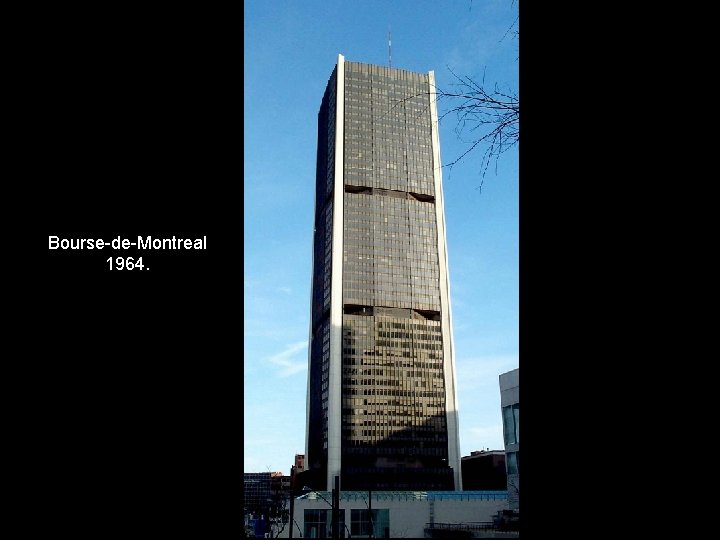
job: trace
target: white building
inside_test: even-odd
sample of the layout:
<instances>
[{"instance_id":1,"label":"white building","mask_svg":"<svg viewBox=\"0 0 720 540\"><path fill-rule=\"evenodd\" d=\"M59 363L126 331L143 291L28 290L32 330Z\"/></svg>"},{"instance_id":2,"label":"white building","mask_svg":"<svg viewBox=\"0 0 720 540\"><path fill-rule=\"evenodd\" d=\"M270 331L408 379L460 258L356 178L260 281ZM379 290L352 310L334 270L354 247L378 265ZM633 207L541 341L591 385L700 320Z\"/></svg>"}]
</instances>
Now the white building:
<instances>
[{"instance_id":1,"label":"white building","mask_svg":"<svg viewBox=\"0 0 720 540\"><path fill-rule=\"evenodd\" d=\"M510 509L519 509L519 475L520 463L519 440L519 368L500 375L499 379L501 398L501 404L506 455L507 480Z\"/></svg>"},{"instance_id":2,"label":"white building","mask_svg":"<svg viewBox=\"0 0 720 540\"><path fill-rule=\"evenodd\" d=\"M508 509L507 491L432 492L410 491L373 491L371 504L368 497L370 492L358 491L340 492L340 537L364 538L370 537L371 527L375 538L422 538L430 536L430 529L446 531L450 529L471 531L475 537L503 534L486 530L499 511ZM293 516L295 524L293 531L293 538L318 538L331 537L331 492L312 492L295 499ZM289 529L287 525L280 534L281 538L289 538ZM369 518L370 505L372 509L372 523Z\"/></svg>"}]
</instances>

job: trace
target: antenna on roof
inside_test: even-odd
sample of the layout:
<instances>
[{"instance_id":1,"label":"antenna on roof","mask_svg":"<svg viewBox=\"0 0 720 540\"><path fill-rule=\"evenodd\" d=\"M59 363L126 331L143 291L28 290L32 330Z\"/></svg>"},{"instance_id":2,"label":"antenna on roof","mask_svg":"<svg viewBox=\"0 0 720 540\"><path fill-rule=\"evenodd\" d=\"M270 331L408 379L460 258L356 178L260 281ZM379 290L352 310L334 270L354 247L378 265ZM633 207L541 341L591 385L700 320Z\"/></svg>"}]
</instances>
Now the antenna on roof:
<instances>
[{"instance_id":1,"label":"antenna on roof","mask_svg":"<svg viewBox=\"0 0 720 540\"><path fill-rule=\"evenodd\" d=\"M392 66L391 47L391 33L390 26L389 24L388 37L388 44L389 64L390 69Z\"/></svg>"}]
</instances>

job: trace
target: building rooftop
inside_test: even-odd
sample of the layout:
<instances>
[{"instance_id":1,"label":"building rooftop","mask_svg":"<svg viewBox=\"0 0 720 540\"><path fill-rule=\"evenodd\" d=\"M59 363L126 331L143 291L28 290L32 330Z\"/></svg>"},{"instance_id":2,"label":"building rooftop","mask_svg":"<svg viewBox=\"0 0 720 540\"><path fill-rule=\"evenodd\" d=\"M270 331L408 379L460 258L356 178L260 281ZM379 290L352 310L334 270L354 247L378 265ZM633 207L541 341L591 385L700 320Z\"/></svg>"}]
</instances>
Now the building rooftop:
<instances>
[{"instance_id":1,"label":"building rooftop","mask_svg":"<svg viewBox=\"0 0 720 540\"><path fill-rule=\"evenodd\" d=\"M462 459L466 459L483 456L492 455L505 455L505 450L481 450L479 451L472 451L469 456L463 456Z\"/></svg>"},{"instance_id":2,"label":"building rooftop","mask_svg":"<svg viewBox=\"0 0 720 540\"><path fill-rule=\"evenodd\" d=\"M380 501L437 500L506 500L508 495L507 491L497 491L483 490L481 491L372 491L373 501ZM368 495L368 491L341 491L340 496L340 501L346 501L367 500ZM313 491L299 497L299 499L316 500L331 500L332 493L328 491Z\"/></svg>"},{"instance_id":3,"label":"building rooftop","mask_svg":"<svg viewBox=\"0 0 720 540\"><path fill-rule=\"evenodd\" d=\"M510 371L499 375L499 383L502 392L502 390L519 386L519 368Z\"/></svg>"}]
</instances>

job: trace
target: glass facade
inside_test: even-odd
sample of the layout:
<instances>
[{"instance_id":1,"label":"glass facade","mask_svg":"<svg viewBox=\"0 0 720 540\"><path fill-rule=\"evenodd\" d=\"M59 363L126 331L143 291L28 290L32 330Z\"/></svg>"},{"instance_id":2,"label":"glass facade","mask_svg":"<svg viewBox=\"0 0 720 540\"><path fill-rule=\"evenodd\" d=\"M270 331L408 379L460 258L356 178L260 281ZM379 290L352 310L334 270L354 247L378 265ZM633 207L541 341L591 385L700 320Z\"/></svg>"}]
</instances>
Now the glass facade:
<instances>
[{"instance_id":1,"label":"glass facade","mask_svg":"<svg viewBox=\"0 0 720 540\"><path fill-rule=\"evenodd\" d=\"M259 514L267 512L268 500L271 496L271 472L264 473L244 473L244 504L246 512L250 512Z\"/></svg>"},{"instance_id":2,"label":"glass facade","mask_svg":"<svg viewBox=\"0 0 720 540\"><path fill-rule=\"evenodd\" d=\"M386 509L375 510L351 509L351 526L350 530L352 537L389 538L390 523L389 510Z\"/></svg>"},{"instance_id":3,"label":"glass facade","mask_svg":"<svg viewBox=\"0 0 720 540\"><path fill-rule=\"evenodd\" d=\"M327 462L327 397L330 327L330 298L332 294L342 295L341 489L397 489L454 490L453 470L448 466L447 381L444 352L449 329L443 327L440 278L441 256L439 250L431 119L430 82L429 75L353 62L343 62L342 163L341 184L335 179L334 143L336 70L330 80L320 111L314 249L313 308L308 431L309 466L322 468ZM333 228L342 227L342 268L332 269ZM333 195L335 189L342 190L342 224L333 223ZM332 271L342 272L342 290L330 291Z\"/></svg>"},{"instance_id":4,"label":"glass facade","mask_svg":"<svg viewBox=\"0 0 720 540\"><path fill-rule=\"evenodd\" d=\"M335 90L337 73L334 71L328 83L318 117L318 139L313 264L311 348L311 359L309 375L311 392L309 398L310 402L308 424L308 457L312 460L307 464L308 468L316 472L318 478L324 477L327 465L328 429L328 399L330 356L330 325L329 314L331 294L333 207L332 194L334 182L334 150L336 101Z\"/></svg>"},{"instance_id":5,"label":"glass facade","mask_svg":"<svg viewBox=\"0 0 720 540\"><path fill-rule=\"evenodd\" d=\"M304 538L330 538L332 535L332 510L320 510L304 509ZM340 538L345 538L350 536L346 534L348 529L345 523L345 511L341 509L339 512L339 527L338 532Z\"/></svg>"},{"instance_id":6,"label":"glass facade","mask_svg":"<svg viewBox=\"0 0 720 540\"><path fill-rule=\"evenodd\" d=\"M510 477L510 475L519 475L519 451L517 452L507 452L507 473Z\"/></svg>"},{"instance_id":7,"label":"glass facade","mask_svg":"<svg viewBox=\"0 0 720 540\"><path fill-rule=\"evenodd\" d=\"M502 408L504 435L504 445L519 444L519 403L511 405Z\"/></svg>"}]
</instances>

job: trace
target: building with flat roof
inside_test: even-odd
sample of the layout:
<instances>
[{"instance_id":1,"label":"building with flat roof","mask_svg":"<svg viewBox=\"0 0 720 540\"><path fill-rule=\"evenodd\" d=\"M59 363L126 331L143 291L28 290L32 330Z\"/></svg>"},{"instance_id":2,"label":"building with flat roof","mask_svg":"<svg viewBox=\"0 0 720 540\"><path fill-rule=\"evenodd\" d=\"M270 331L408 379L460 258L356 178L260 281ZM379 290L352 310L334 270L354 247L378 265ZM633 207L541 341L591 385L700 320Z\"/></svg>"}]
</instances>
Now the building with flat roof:
<instances>
[{"instance_id":1,"label":"building with flat roof","mask_svg":"<svg viewBox=\"0 0 720 540\"><path fill-rule=\"evenodd\" d=\"M357 491L341 492L338 511L339 538L409 538L450 537L454 538L493 537L516 538L517 532L500 532L496 521L498 514L508 510L507 491L426 491L381 491L377 492ZM325 538L331 536L332 523L331 492L310 492L295 499L293 515L293 538ZM279 537L289 537L289 526L278 525Z\"/></svg>"},{"instance_id":2,"label":"building with flat roof","mask_svg":"<svg viewBox=\"0 0 720 540\"><path fill-rule=\"evenodd\" d=\"M261 472L259 473L244 473L244 478L243 491L244 497L243 502L246 513L258 514L267 513L268 501L271 497L272 491L272 472Z\"/></svg>"},{"instance_id":3,"label":"building with flat roof","mask_svg":"<svg viewBox=\"0 0 720 540\"><path fill-rule=\"evenodd\" d=\"M331 489L337 475L342 490L460 490L461 480L454 356L438 127L434 75L348 61L340 54L323 96L319 113L307 408L306 462L302 480L316 489Z\"/></svg>"},{"instance_id":4,"label":"building with flat roof","mask_svg":"<svg viewBox=\"0 0 720 540\"><path fill-rule=\"evenodd\" d=\"M468 456L462 456L461 461L463 490L471 491L480 490L507 490L507 478L505 458L505 452L502 450L483 450L481 451L474 451Z\"/></svg>"}]
</instances>

